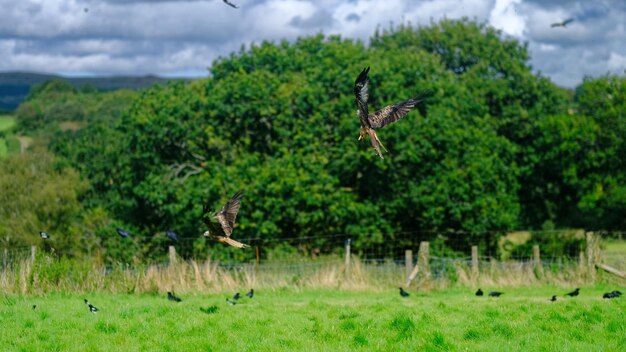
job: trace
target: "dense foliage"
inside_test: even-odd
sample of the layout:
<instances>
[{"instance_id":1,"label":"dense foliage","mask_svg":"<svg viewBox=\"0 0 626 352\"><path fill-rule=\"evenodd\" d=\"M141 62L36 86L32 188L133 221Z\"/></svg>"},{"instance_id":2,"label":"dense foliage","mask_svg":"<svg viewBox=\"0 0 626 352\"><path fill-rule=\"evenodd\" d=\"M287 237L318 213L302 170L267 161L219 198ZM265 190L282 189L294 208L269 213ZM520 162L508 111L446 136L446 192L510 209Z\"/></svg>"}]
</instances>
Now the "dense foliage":
<instances>
[{"instance_id":1,"label":"dense foliage","mask_svg":"<svg viewBox=\"0 0 626 352\"><path fill-rule=\"evenodd\" d=\"M120 222L147 240L141 247L153 255L163 255L163 230L172 228L181 236L180 250L184 255L205 253L206 242L198 237L204 231L200 216L205 200L216 209L239 188L246 192L235 237L259 243L304 236L321 238L315 245L324 248L326 235L347 234L364 246L390 239L389 246L445 234L457 249L477 243L492 247L500 233L516 228L555 228L624 229L626 204L626 149L625 136L626 80L622 77L587 78L573 95L531 70L527 47L489 27L466 20L444 20L426 27L402 27L374 34L369 47L357 41L322 35L300 38L296 42L262 43L213 62L210 78L153 87L135 97L129 93L107 96L111 102L61 98L81 96L73 87L54 82L38 89L18 110L19 126L40 129L72 112L72 120L89 120L85 128L56 133L49 147L62 158L59 165L77 170L90 186L81 200L85 212L99 213L108 224ZM370 109L377 109L431 88L433 96L399 122L378 132L389 153L379 160L367 142L356 142L359 128L352 88L355 77L364 66L371 66ZM108 118L93 118L106 108Z\"/></svg>"}]
</instances>

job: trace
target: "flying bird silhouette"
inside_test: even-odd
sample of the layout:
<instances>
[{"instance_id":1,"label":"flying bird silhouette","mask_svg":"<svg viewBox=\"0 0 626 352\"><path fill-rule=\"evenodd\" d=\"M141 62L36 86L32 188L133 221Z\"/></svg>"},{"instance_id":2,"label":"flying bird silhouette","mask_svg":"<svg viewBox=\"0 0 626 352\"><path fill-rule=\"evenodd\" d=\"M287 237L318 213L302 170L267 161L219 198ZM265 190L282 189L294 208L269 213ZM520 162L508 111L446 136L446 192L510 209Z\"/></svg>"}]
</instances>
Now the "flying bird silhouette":
<instances>
[{"instance_id":1,"label":"flying bird silhouette","mask_svg":"<svg viewBox=\"0 0 626 352\"><path fill-rule=\"evenodd\" d=\"M243 195L242 191L237 191L233 196L221 209L217 214L211 214L209 210L209 204L205 203L203 210L203 215L202 219L208 228L208 231L204 232L204 236L212 238L218 241L232 246L238 248L245 248L249 246L232 239L231 236L235 223L237 213L240 207Z\"/></svg>"},{"instance_id":2,"label":"flying bird silhouette","mask_svg":"<svg viewBox=\"0 0 626 352\"><path fill-rule=\"evenodd\" d=\"M574 19L573 18L569 18L561 22L552 23L551 26L551 28L560 27L566 27L567 25L568 24L574 21Z\"/></svg>"},{"instance_id":3,"label":"flying bird silhouette","mask_svg":"<svg viewBox=\"0 0 626 352\"><path fill-rule=\"evenodd\" d=\"M253 298L254 292L253 288L252 290L251 288L250 290L247 294L246 292L246 296L250 297L248 298Z\"/></svg>"},{"instance_id":4,"label":"flying bird silhouette","mask_svg":"<svg viewBox=\"0 0 626 352\"><path fill-rule=\"evenodd\" d=\"M176 242L177 241L177 237L176 233L171 230L166 230L166 236L171 239L171 240Z\"/></svg>"},{"instance_id":5,"label":"flying bird silhouette","mask_svg":"<svg viewBox=\"0 0 626 352\"><path fill-rule=\"evenodd\" d=\"M375 129L384 127L403 118L406 114L426 97L431 92L428 90L424 91L412 98L395 104L389 105L373 113L368 113L368 108L367 104L369 96L369 81L368 74L371 67L367 67L358 75L354 85L354 92L358 108L357 113L360 120L361 126L358 139L363 140L367 134L369 136L372 146L380 157L384 159L381 149L388 152L376 134Z\"/></svg>"},{"instance_id":6,"label":"flying bird silhouette","mask_svg":"<svg viewBox=\"0 0 626 352\"><path fill-rule=\"evenodd\" d=\"M227 0L223 0L224 3L236 9L240 8L236 5L232 3Z\"/></svg>"},{"instance_id":7,"label":"flying bird silhouette","mask_svg":"<svg viewBox=\"0 0 626 352\"><path fill-rule=\"evenodd\" d=\"M553 302L557 300L557 296L555 295L553 295L550 300L551 301Z\"/></svg>"},{"instance_id":8,"label":"flying bird silhouette","mask_svg":"<svg viewBox=\"0 0 626 352\"><path fill-rule=\"evenodd\" d=\"M168 297L167 295L168 300L176 302L180 302L183 300L178 297L177 297L170 292L167 292Z\"/></svg>"},{"instance_id":9,"label":"flying bird silhouette","mask_svg":"<svg viewBox=\"0 0 626 352\"><path fill-rule=\"evenodd\" d=\"M489 293L488 296L493 297L498 297L502 295L503 293L504 292L493 291Z\"/></svg>"},{"instance_id":10,"label":"flying bird silhouette","mask_svg":"<svg viewBox=\"0 0 626 352\"><path fill-rule=\"evenodd\" d=\"M402 298L403 297L409 297L410 294L407 292L401 287L399 287L399 292Z\"/></svg>"},{"instance_id":11,"label":"flying bird silhouette","mask_svg":"<svg viewBox=\"0 0 626 352\"><path fill-rule=\"evenodd\" d=\"M86 303L90 311L91 312L95 314L98 312L98 308L97 308L90 303L87 299L84 299L85 305Z\"/></svg>"},{"instance_id":12,"label":"flying bird silhouette","mask_svg":"<svg viewBox=\"0 0 626 352\"><path fill-rule=\"evenodd\" d=\"M41 238L44 239L49 239L49 235L45 232L41 231L42 232L39 232Z\"/></svg>"},{"instance_id":13,"label":"flying bird silhouette","mask_svg":"<svg viewBox=\"0 0 626 352\"><path fill-rule=\"evenodd\" d=\"M483 296L484 293L483 292L480 288L476 291L475 295L478 296Z\"/></svg>"},{"instance_id":14,"label":"flying bird silhouette","mask_svg":"<svg viewBox=\"0 0 626 352\"><path fill-rule=\"evenodd\" d=\"M566 295L572 297L578 296L579 294L579 290L581 289L577 288L573 291L565 294Z\"/></svg>"},{"instance_id":15,"label":"flying bird silhouette","mask_svg":"<svg viewBox=\"0 0 626 352\"><path fill-rule=\"evenodd\" d=\"M116 228L117 233L122 237L124 238L128 238L131 237L130 233L121 228Z\"/></svg>"}]
</instances>

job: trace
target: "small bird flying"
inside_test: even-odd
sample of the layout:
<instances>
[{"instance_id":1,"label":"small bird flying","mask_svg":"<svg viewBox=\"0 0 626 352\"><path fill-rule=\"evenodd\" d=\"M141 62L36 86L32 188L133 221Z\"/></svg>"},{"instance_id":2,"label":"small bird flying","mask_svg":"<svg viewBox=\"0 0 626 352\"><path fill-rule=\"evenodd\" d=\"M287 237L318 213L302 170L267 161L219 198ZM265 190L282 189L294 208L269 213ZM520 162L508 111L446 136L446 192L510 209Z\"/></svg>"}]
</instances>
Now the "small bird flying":
<instances>
[{"instance_id":1,"label":"small bird flying","mask_svg":"<svg viewBox=\"0 0 626 352\"><path fill-rule=\"evenodd\" d=\"M488 296L493 297L498 297L502 295L503 293L504 292L493 291L489 293Z\"/></svg>"},{"instance_id":2,"label":"small bird flying","mask_svg":"<svg viewBox=\"0 0 626 352\"><path fill-rule=\"evenodd\" d=\"M40 231L42 232L39 232L41 238L44 239L49 239L49 234L46 233L46 232Z\"/></svg>"},{"instance_id":3,"label":"small bird flying","mask_svg":"<svg viewBox=\"0 0 626 352\"><path fill-rule=\"evenodd\" d=\"M369 136L372 146L380 157L384 159L381 149L387 151L374 130L384 127L403 118L406 114L426 97L431 92L427 90L410 99L387 106L373 113L369 114L367 105L369 94L369 81L368 74L371 67L367 67L358 75L354 85L354 92L358 108L357 112L361 125L358 141L364 139L367 134Z\"/></svg>"},{"instance_id":4,"label":"small bird flying","mask_svg":"<svg viewBox=\"0 0 626 352\"><path fill-rule=\"evenodd\" d=\"M568 24L574 21L574 19L573 18L569 18L561 22L552 23L551 26L551 28L560 27L566 27L567 25Z\"/></svg>"},{"instance_id":5,"label":"small bird flying","mask_svg":"<svg viewBox=\"0 0 626 352\"><path fill-rule=\"evenodd\" d=\"M86 303L90 311L91 312L95 314L98 312L98 308L97 308L90 303L87 299L84 299L85 305Z\"/></svg>"},{"instance_id":6,"label":"small bird flying","mask_svg":"<svg viewBox=\"0 0 626 352\"><path fill-rule=\"evenodd\" d=\"M247 297L252 298L253 298L254 292L254 290L253 289L249 289L251 290L247 293L246 294Z\"/></svg>"},{"instance_id":7,"label":"small bird flying","mask_svg":"<svg viewBox=\"0 0 626 352\"><path fill-rule=\"evenodd\" d=\"M116 228L116 232L123 238L127 238L131 237L130 233L121 228Z\"/></svg>"},{"instance_id":8,"label":"small bird flying","mask_svg":"<svg viewBox=\"0 0 626 352\"><path fill-rule=\"evenodd\" d=\"M401 287L399 287L399 292L402 298L403 297L409 297L410 294L407 292Z\"/></svg>"},{"instance_id":9,"label":"small bird flying","mask_svg":"<svg viewBox=\"0 0 626 352\"><path fill-rule=\"evenodd\" d=\"M173 231L168 229L166 232L165 231L167 237L171 239L171 240L176 242L177 240L177 234Z\"/></svg>"},{"instance_id":10,"label":"small bird flying","mask_svg":"<svg viewBox=\"0 0 626 352\"><path fill-rule=\"evenodd\" d=\"M572 297L578 296L579 294L579 290L581 289L577 288L573 291L565 294L566 295Z\"/></svg>"},{"instance_id":11,"label":"small bird flying","mask_svg":"<svg viewBox=\"0 0 626 352\"><path fill-rule=\"evenodd\" d=\"M553 302L557 300L557 296L555 295L553 295L550 300L551 301Z\"/></svg>"},{"instance_id":12,"label":"small bird flying","mask_svg":"<svg viewBox=\"0 0 626 352\"><path fill-rule=\"evenodd\" d=\"M240 8L236 5L232 3L227 0L223 0L224 3L236 9Z\"/></svg>"},{"instance_id":13,"label":"small bird flying","mask_svg":"<svg viewBox=\"0 0 626 352\"><path fill-rule=\"evenodd\" d=\"M168 299L168 300L176 302L180 302L183 300L179 298L172 294L172 292L167 292L168 296L167 295Z\"/></svg>"},{"instance_id":14,"label":"small bird flying","mask_svg":"<svg viewBox=\"0 0 626 352\"><path fill-rule=\"evenodd\" d=\"M204 232L204 237L209 237L221 242L237 248L245 248L249 246L234 240L231 237L232 232L235 225L236 216L241 205L241 200L243 196L243 191L238 191L233 196L216 214L211 214L208 203L204 204L202 220L208 228L208 231Z\"/></svg>"},{"instance_id":15,"label":"small bird flying","mask_svg":"<svg viewBox=\"0 0 626 352\"><path fill-rule=\"evenodd\" d=\"M476 291L475 295L478 296L483 296L484 293L483 292L480 288Z\"/></svg>"}]
</instances>

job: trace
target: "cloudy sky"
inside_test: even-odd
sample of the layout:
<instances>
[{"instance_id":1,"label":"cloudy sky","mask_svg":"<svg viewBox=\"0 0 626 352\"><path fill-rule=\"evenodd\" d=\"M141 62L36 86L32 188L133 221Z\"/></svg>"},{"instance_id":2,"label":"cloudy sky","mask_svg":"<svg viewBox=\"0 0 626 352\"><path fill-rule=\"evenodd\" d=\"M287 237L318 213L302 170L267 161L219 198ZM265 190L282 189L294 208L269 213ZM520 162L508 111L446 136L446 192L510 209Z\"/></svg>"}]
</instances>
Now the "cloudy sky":
<instances>
[{"instance_id":1,"label":"cloudy sky","mask_svg":"<svg viewBox=\"0 0 626 352\"><path fill-rule=\"evenodd\" d=\"M608 73L623 73L626 68L626 0L575 1L565 0L232 0L240 9L233 9L219 0L0 0L0 71L33 71L68 75L149 74L195 77L206 76L208 67L214 59L239 49L241 45L266 40L292 39L321 32L367 41L377 26L387 27L407 22L427 25L432 19L469 17L488 22L508 35L528 42L532 57L531 66L561 86L574 87L586 75L596 76ZM551 28L549 24L572 17L576 20L565 28Z\"/></svg>"}]
</instances>

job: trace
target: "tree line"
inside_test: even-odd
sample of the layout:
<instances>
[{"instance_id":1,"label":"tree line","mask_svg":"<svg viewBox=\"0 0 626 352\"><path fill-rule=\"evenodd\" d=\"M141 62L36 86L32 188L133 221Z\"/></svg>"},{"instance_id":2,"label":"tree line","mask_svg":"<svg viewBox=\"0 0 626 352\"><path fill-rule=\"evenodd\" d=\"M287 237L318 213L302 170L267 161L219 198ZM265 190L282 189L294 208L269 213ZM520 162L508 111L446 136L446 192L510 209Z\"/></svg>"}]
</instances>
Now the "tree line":
<instances>
[{"instance_id":1,"label":"tree line","mask_svg":"<svg viewBox=\"0 0 626 352\"><path fill-rule=\"evenodd\" d=\"M179 254L201 256L212 243L203 240L202 205L208 201L215 209L240 188L246 191L235 232L238 239L275 240L306 236L318 238L310 245L328 251L324 235L347 234L360 246L387 244L395 246L419 238L427 240L444 233L453 249L464 250L474 243L493 248L499 236L511 230L577 228L613 230L626 228L626 89L625 76L586 77L575 90L562 89L531 68L528 47L487 25L466 20L444 20L421 27L403 26L375 32L368 43L322 34L277 43L263 42L214 61L208 78L160 85L135 93L88 93L52 85L34 90L16 112L20 131L48 130L47 149L9 157L0 166L0 188L14 192L3 192L0 237L26 243L34 242L40 228L58 232L69 254L97 253L110 260L129 260L138 253L144 256L165 256L165 229L173 229L181 239ZM357 142L359 124L352 89L355 77L366 66L370 66L370 108L381 107L410 97L424 89L432 89L433 95L401 121L378 132L390 153L380 160L367 142ZM71 120L80 106L85 124L78 129L49 129L50 122ZM124 227L140 240L123 241L114 234L115 227ZM228 249L216 248L215 255L237 256Z\"/></svg>"}]
</instances>

